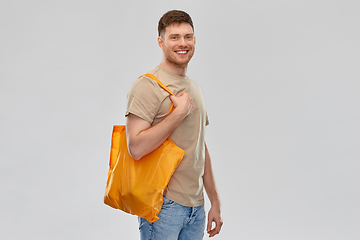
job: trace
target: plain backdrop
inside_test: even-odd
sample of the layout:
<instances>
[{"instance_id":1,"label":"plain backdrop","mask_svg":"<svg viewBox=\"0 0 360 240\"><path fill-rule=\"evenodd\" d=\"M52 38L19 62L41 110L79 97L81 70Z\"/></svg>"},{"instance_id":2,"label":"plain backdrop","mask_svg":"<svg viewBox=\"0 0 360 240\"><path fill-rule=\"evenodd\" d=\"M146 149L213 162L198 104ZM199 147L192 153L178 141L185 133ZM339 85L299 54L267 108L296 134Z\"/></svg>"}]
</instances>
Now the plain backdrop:
<instances>
[{"instance_id":1,"label":"plain backdrop","mask_svg":"<svg viewBox=\"0 0 360 240\"><path fill-rule=\"evenodd\" d=\"M56 0L14 0L0 2L0 159L0 240L66 240L139 239L137 218L104 205L103 197L107 176L112 125L125 123L126 95L133 81L160 63L161 51L156 42L158 20L167 10L178 9L187 11L193 18L197 40L196 52L189 65L188 74L202 89L210 121L206 135L222 205L224 224L221 234L213 239L238 240L360 240L360 162L360 70L360 28L359 0L273 0L174 1ZM207 200L206 210L211 206Z\"/></svg>"}]
</instances>

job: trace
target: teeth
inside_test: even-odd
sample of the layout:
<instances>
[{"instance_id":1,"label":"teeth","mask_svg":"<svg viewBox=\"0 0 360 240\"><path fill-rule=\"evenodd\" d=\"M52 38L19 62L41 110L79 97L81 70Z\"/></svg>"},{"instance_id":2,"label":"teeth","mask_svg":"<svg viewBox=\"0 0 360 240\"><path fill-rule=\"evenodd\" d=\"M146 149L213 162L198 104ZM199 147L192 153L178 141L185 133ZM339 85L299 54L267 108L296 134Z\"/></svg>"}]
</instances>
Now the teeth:
<instances>
[{"instance_id":1,"label":"teeth","mask_svg":"<svg viewBox=\"0 0 360 240\"><path fill-rule=\"evenodd\" d=\"M176 52L180 54L184 54L188 51L178 51Z\"/></svg>"}]
</instances>

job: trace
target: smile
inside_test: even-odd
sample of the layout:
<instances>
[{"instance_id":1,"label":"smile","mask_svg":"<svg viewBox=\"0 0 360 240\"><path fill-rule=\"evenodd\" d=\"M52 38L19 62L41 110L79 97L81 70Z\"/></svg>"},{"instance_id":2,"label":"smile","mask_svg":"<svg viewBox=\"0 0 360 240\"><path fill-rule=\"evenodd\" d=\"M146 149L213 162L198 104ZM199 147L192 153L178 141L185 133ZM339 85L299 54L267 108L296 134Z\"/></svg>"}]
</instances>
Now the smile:
<instances>
[{"instance_id":1,"label":"smile","mask_svg":"<svg viewBox=\"0 0 360 240\"><path fill-rule=\"evenodd\" d=\"M179 54L183 55L187 53L189 51L187 50L177 50L179 51L174 51L178 54Z\"/></svg>"}]
</instances>

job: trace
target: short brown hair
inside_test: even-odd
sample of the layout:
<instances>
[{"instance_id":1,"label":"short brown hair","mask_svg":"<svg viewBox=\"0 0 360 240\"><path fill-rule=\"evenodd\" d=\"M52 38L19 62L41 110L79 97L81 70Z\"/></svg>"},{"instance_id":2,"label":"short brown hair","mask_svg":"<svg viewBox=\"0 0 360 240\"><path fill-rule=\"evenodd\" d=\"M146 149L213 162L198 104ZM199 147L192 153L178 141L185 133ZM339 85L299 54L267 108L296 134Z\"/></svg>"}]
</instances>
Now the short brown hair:
<instances>
[{"instance_id":1,"label":"short brown hair","mask_svg":"<svg viewBox=\"0 0 360 240\"><path fill-rule=\"evenodd\" d=\"M174 23L178 23L179 24L184 22L190 24L193 30L194 30L194 28L192 20L189 14L183 11L179 10L171 10L164 14L159 21L158 28L158 32L159 36L160 36L167 26L168 26Z\"/></svg>"}]
</instances>

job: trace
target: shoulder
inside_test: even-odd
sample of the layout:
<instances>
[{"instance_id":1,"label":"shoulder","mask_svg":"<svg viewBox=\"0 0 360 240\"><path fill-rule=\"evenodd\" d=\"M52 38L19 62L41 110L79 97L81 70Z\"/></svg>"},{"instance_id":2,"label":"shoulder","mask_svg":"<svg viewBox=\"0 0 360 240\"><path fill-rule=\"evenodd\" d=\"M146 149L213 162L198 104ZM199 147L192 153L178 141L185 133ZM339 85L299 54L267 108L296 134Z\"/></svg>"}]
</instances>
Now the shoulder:
<instances>
[{"instance_id":1,"label":"shoulder","mask_svg":"<svg viewBox=\"0 0 360 240\"><path fill-rule=\"evenodd\" d=\"M151 78L144 75L142 76L141 76L133 83L132 88L147 87L148 87L152 88L157 87L157 83L152 79Z\"/></svg>"},{"instance_id":2,"label":"shoulder","mask_svg":"<svg viewBox=\"0 0 360 240\"><path fill-rule=\"evenodd\" d=\"M157 82L152 79L149 77L145 76L145 74L141 76L133 83L133 84L131 88L132 91L134 87L135 89L140 88L151 88L149 89L156 88L157 90L158 86ZM159 70L158 67L155 68L150 71L146 73L148 73L152 74L156 76L156 74L158 71Z\"/></svg>"},{"instance_id":3,"label":"shoulder","mask_svg":"<svg viewBox=\"0 0 360 240\"><path fill-rule=\"evenodd\" d=\"M141 76L134 82L128 93L128 99L126 116L131 113L145 120L151 124L156 115L161 104L163 98L162 94L161 89L157 83L157 82L150 78L145 76Z\"/></svg>"},{"instance_id":4,"label":"shoulder","mask_svg":"<svg viewBox=\"0 0 360 240\"><path fill-rule=\"evenodd\" d=\"M160 90L161 90L156 82L152 79L146 76L142 76L136 80L132 85L129 92L129 95L137 95L138 93L148 95L150 94L151 95L155 94L156 95L160 94Z\"/></svg>"}]
</instances>

